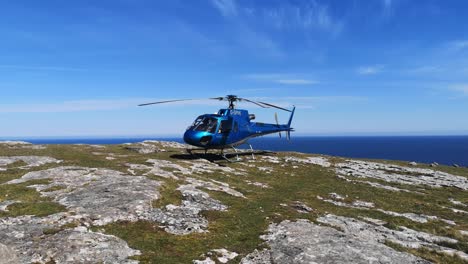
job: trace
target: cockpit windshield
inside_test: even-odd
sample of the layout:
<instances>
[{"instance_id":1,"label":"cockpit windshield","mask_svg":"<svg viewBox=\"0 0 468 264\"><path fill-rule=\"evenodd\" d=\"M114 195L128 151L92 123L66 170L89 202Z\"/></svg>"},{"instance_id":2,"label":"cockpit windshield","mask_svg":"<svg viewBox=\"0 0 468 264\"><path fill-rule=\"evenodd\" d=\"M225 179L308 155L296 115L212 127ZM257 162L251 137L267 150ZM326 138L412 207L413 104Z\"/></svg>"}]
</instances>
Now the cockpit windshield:
<instances>
[{"instance_id":1,"label":"cockpit windshield","mask_svg":"<svg viewBox=\"0 0 468 264\"><path fill-rule=\"evenodd\" d=\"M202 117L198 117L190 128L190 130L197 131L203 131L211 133L214 133L216 130L217 125L218 121L216 118L210 117L206 117L200 116Z\"/></svg>"}]
</instances>

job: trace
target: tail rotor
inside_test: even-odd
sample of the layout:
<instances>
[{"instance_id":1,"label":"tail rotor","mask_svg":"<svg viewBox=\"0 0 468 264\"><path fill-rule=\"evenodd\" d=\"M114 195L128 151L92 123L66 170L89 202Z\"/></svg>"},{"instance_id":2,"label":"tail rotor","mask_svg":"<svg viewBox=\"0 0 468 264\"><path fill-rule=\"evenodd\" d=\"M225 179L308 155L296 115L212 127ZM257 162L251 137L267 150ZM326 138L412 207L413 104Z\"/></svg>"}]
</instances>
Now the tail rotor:
<instances>
[{"instance_id":1,"label":"tail rotor","mask_svg":"<svg viewBox=\"0 0 468 264\"><path fill-rule=\"evenodd\" d=\"M275 117L276 123L279 129L280 124L279 126L278 116L276 112L275 113ZM279 133L279 137L282 138L282 136L281 131L277 132Z\"/></svg>"}]
</instances>

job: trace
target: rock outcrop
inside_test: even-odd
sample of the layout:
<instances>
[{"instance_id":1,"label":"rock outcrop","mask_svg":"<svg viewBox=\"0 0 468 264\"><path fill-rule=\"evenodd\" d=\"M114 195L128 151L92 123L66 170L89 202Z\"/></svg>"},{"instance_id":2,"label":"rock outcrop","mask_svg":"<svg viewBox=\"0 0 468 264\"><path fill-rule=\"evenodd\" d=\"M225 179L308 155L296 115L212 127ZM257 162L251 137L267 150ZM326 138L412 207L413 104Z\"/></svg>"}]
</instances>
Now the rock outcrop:
<instances>
[{"instance_id":1,"label":"rock outcrop","mask_svg":"<svg viewBox=\"0 0 468 264\"><path fill-rule=\"evenodd\" d=\"M430 263L407 253L399 252L383 244L370 240L362 239L354 235L347 232L342 232L330 227L320 226L305 220L291 221L287 220L277 224L271 224L268 230L268 234L263 237L270 249L261 251L257 250L243 258L241 264L293 263L401 263Z\"/></svg>"},{"instance_id":2,"label":"rock outcrop","mask_svg":"<svg viewBox=\"0 0 468 264\"><path fill-rule=\"evenodd\" d=\"M468 190L468 178L430 169L414 168L373 162L354 160L348 160L343 163L336 164L337 169L336 170L337 174L347 177L360 178L372 178L388 182L411 185L420 185L434 187L455 187L464 190Z\"/></svg>"},{"instance_id":3,"label":"rock outcrop","mask_svg":"<svg viewBox=\"0 0 468 264\"><path fill-rule=\"evenodd\" d=\"M51 157L41 156L18 156L4 157L0 156L0 171L5 171L7 170L7 166L15 163L16 162L23 162L27 164L25 166L21 166L18 168L24 169L28 169L34 167L38 167L46 164L53 163L61 163L62 161Z\"/></svg>"}]
</instances>

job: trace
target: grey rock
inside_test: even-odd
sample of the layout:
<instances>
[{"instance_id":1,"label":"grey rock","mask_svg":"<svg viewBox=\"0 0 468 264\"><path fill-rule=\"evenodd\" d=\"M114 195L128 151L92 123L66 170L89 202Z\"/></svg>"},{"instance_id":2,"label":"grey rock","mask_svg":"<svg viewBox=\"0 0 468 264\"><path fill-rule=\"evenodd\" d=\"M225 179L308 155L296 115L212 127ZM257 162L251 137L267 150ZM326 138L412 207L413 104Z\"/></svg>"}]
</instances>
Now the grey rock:
<instances>
[{"instance_id":1,"label":"grey rock","mask_svg":"<svg viewBox=\"0 0 468 264\"><path fill-rule=\"evenodd\" d=\"M355 160L349 160L344 163L336 164L336 170L337 174L345 177L366 178L372 178L395 183L413 185L424 185L432 187L455 187L464 190L468 190L468 179L465 177L455 175L430 169L412 168L402 166Z\"/></svg>"},{"instance_id":2,"label":"grey rock","mask_svg":"<svg viewBox=\"0 0 468 264\"><path fill-rule=\"evenodd\" d=\"M78 167L60 167L46 170L27 173L22 178L10 181L6 184L20 183L34 179L49 179L52 183L45 185L30 185L44 195L65 206L71 211L82 217L80 221L88 225L102 226L117 221L131 221L144 220L160 222L167 232L175 234L188 234L194 232L204 232L208 225L208 221L200 215L200 211L213 210L225 210L228 209L217 200L212 199L207 193L196 189L202 187L210 190L223 192L243 199L243 194L230 188L228 184L198 180L193 178L187 178L187 184L179 186L178 190L182 193L183 199L181 206L170 205L162 209L152 207L152 201L159 198L159 192L160 182L149 179L143 176L129 176L115 170ZM56 191L48 192L43 191L54 186L65 186L65 188Z\"/></svg>"},{"instance_id":3,"label":"grey rock","mask_svg":"<svg viewBox=\"0 0 468 264\"><path fill-rule=\"evenodd\" d=\"M251 185L262 188L263 189L265 189L272 188L267 184L259 182L253 182L249 180L245 180L245 182L249 185Z\"/></svg>"},{"instance_id":4,"label":"grey rock","mask_svg":"<svg viewBox=\"0 0 468 264\"><path fill-rule=\"evenodd\" d=\"M452 198L449 199L449 200L452 204L465 207L468 207L468 205L467 205L460 201L458 201Z\"/></svg>"},{"instance_id":5,"label":"grey rock","mask_svg":"<svg viewBox=\"0 0 468 264\"><path fill-rule=\"evenodd\" d=\"M7 212L8 210L7 208L8 206L19 202L20 201L12 200L6 200L2 202L0 202L0 211L2 211Z\"/></svg>"},{"instance_id":6,"label":"grey rock","mask_svg":"<svg viewBox=\"0 0 468 264\"><path fill-rule=\"evenodd\" d=\"M412 166L416 166L419 165L415 162L409 162L408 164Z\"/></svg>"},{"instance_id":7,"label":"grey rock","mask_svg":"<svg viewBox=\"0 0 468 264\"><path fill-rule=\"evenodd\" d=\"M65 230L51 236L46 237L37 243L33 243L32 247L26 251L26 255L33 256L30 262L46 263L53 260L57 263L94 263L98 262L107 263L138 263L138 261L126 259L129 257L142 254L139 251L129 248L126 242L114 236L82 230Z\"/></svg>"},{"instance_id":8,"label":"grey rock","mask_svg":"<svg viewBox=\"0 0 468 264\"><path fill-rule=\"evenodd\" d=\"M317 199L326 202L333 204L337 206L351 208L361 209L365 209L374 208L375 207L374 203L370 202L363 201L357 200L352 202L351 204L343 202L344 198L341 196L335 193L330 193L329 196L333 198L331 199L325 199L321 196L317 196Z\"/></svg>"},{"instance_id":9,"label":"grey rock","mask_svg":"<svg viewBox=\"0 0 468 264\"><path fill-rule=\"evenodd\" d=\"M428 233L420 232L401 226L399 230L393 230L374 223L368 223L351 218L332 215L330 214L317 219L318 222L337 227L342 230L345 234L354 236L357 239L367 241L370 243L383 243L387 240L405 247L412 248L419 248L423 247L443 253L451 255L456 255L468 261L468 256L466 253L450 248L444 247L437 244L442 243L459 243L455 239L433 235Z\"/></svg>"},{"instance_id":10,"label":"grey rock","mask_svg":"<svg viewBox=\"0 0 468 264\"><path fill-rule=\"evenodd\" d=\"M188 145L176 142L168 141L162 141L150 140L146 140L142 142L144 143L151 144L157 144L165 148L185 149L188 148Z\"/></svg>"},{"instance_id":11,"label":"grey rock","mask_svg":"<svg viewBox=\"0 0 468 264\"><path fill-rule=\"evenodd\" d=\"M235 252L232 252L225 249L215 249L210 251L214 253L218 256L217 257L218 261L222 263L226 263L231 260L237 257L239 255Z\"/></svg>"},{"instance_id":12,"label":"grey rock","mask_svg":"<svg viewBox=\"0 0 468 264\"><path fill-rule=\"evenodd\" d=\"M231 252L223 248L221 249L214 249L210 251L207 255L211 257L206 257L206 259L204 260L194 260L193 263L196 264L213 264L218 263L214 261L213 262L212 258L217 258L218 262L223 263L226 263L235 258L239 255L235 252Z\"/></svg>"},{"instance_id":13,"label":"grey rock","mask_svg":"<svg viewBox=\"0 0 468 264\"><path fill-rule=\"evenodd\" d=\"M291 207L298 211L300 213L308 213L313 211L313 209L302 202L298 201L296 201L291 204Z\"/></svg>"},{"instance_id":14,"label":"grey rock","mask_svg":"<svg viewBox=\"0 0 468 264\"><path fill-rule=\"evenodd\" d=\"M271 258L271 251L267 249L264 249L260 251L256 249L253 252L249 254L241 260L240 264L270 264L272 263Z\"/></svg>"},{"instance_id":15,"label":"grey rock","mask_svg":"<svg viewBox=\"0 0 468 264\"><path fill-rule=\"evenodd\" d=\"M453 164L453 167L459 168L460 166L457 164Z\"/></svg>"},{"instance_id":16,"label":"grey rock","mask_svg":"<svg viewBox=\"0 0 468 264\"><path fill-rule=\"evenodd\" d=\"M204 188L213 191L223 192L232 196L236 197L245 198L245 196L241 193L231 188L228 184L214 181L212 182L204 181L193 178L186 178L186 181L192 185L193 186L199 188Z\"/></svg>"},{"instance_id":17,"label":"grey rock","mask_svg":"<svg viewBox=\"0 0 468 264\"><path fill-rule=\"evenodd\" d=\"M375 182L368 181L362 180L351 180L346 177L342 175L337 175L337 179L338 178L345 180L346 182L353 183L357 183L366 184L376 188L383 189L396 192L403 192L414 193L423 194L421 193L417 192L395 187L382 184Z\"/></svg>"},{"instance_id":18,"label":"grey rock","mask_svg":"<svg viewBox=\"0 0 468 264\"><path fill-rule=\"evenodd\" d=\"M33 144L28 142L22 141L0 141L0 145L18 145L20 146L25 145L29 145Z\"/></svg>"},{"instance_id":19,"label":"grey rock","mask_svg":"<svg viewBox=\"0 0 468 264\"><path fill-rule=\"evenodd\" d=\"M125 148L131 151L133 151L142 154L150 154L152 153L165 151L156 146L152 144L144 143L138 143L134 144L126 144Z\"/></svg>"},{"instance_id":20,"label":"grey rock","mask_svg":"<svg viewBox=\"0 0 468 264\"><path fill-rule=\"evenodd\" d=\"M399 213L391 211L387 211L382 209L377 209L377 211L379 211L385 214L393 216L402 217L409 219L416 222L422 223L426 223L431 220L436 220L440 219L436 216L430 216L422 214L408 213Z\"/></svg>"},{"instance_id":21,"label":"grey rock","mask_svg":"<svg viewBox=\"0 0 468 264\"><path fill-rule=\"evenodd\" d=\"M205 258L207 259L201 260L195 260L194 259L193 264L216 264L215 260L214 262L210 257Z\"/></svg>"},{"instance_id":22,"label":"grey rock","mask_svg":"<svg viewBox=\"0 0 468 264\"><path fill-rule=\"evenodd\" d=\"M17 254L19 261L14 263L45 263L53 259L58 263L94 263L99 260L105 263L135 263L135 261L126 260L127 257L140 254L139 252L129 248L126 242L116 237L94 232L88 231L86 227L79 227L73 230L69 229L53 234L49 234L46 230L58 230L64 224L77 220L80 216L72 215L68 213L61 213L45 217L23 216L12 218L0 218L0 241L17 252L21 252L21 254Z\"/></svg>"},{"instance_id":23,"label":"grey rock","mask_svg":"<svg viewBox=\"0 0 468 264\"><path fill-rule=\"evenodd\" d=\"M293 222L287 220L277 224L271 224L268 230L268 234L262 237L266 242L270 248L269 250L257 251L243 258L241 262L245 264L249 263L428 263L428 262L407 253L399 252L382 244L371 241L360 239L352 234L344 233L330 227L319 226L306 220L300 220Z\"/></svg>"},{"instance_id":24,"label":"grey rock","mask_svg":"<svg viewBox=\"0 0 468 264\"><path fill-rule=\"evenodd\" d=\"M227 209L227 207L217 200L213 199L205 192L198 190L195 185L187 184L179 187L178 190L182 193L183 199L182 204L178 206L170 204L163 209L154 209L143 216L146 220L160 222L167 232L178 235L184 235L196 232L196 233L200 233L204 232L208 226L208 221L199 213L202 211L212 210L223 211Z\"/></svg>"},{"instance_id":25,"label":"grey rock","mask_svg":"<svg viewBox=\"0 0 468 264\"><path fill-rule=\"evenodd\" d=\"M102 225L121 220L135 221L138 220L138 216L144 212L152 210L151 201L159 198L159 191L160 183L142 176L128 176L113 170L78 167L60 167L56 168L28 173L21 178L6 183L11 184L19 183L34 179L50 179L53 183L46 185L32 185L31 187L39 191L43 195L51 198L55 201L65 206L69 209L79 214L84 214L95 220L90 224L97 225ZM44 192L44 190L54 186L64 186L67 188L51 192Z\"/></svg>"},{"instance_id":26,"label":"grey rock","mask_svg":"<svg viewBox=\"0 0 468 264\"><path fill-rule=\"evenodd\" d=\"M0 169L6 170L5 166L7 166L16 162L21 161L26 163L28 165L20 167L22 169L27 169L40 166L51 163L61 163L62 161L51 157L41 156L12 156L10 157L0 157Z\"/></svg>"},{"instance_id":27,"label":"grey rock","mask_svg":"<svg viewBox=\"0 0 468 264\"><path fill-rule=\"evenodd\" d=\"M46 147L42 145L34 145L31 143L23 141L0 141L0 146L5 146L11 149L29 149L38 150L45 149Z\"/></svg>"},{"instance_id":28,"label":"grey rock","mask_svg":"<svg viewBox=\"0 0 468 264\"><path fill-rule=\"evenodd\" d=\"M331 163L326 158L322 157L309 157L305 159L303 159L295 157L286 157L285 160L285 162L293 162L305 164L311 164L320 166L328 168L329 167L331 167Z\"/></svg>"},{"instance_id":29,"label":"grey rock","mask_svg":"<svg viewBox=\"0 0 468 264\"><path fill-rule=\"evenodd\" d=\"M206 160L200 159L192 161L184 161L184 166L166 160L152 159L148 159L146 162L151 165L141 164L125 164L129 167L128 171L135 176L136 172L134 171L144 171L143 175L153 175L165 178L179 179L179 175L190 175L195 174L206 175L204 174L219 172L229 174L240 175L244 175L245 173L243 169L236 170L232 168L228 167L224 167Z\"/></svg>"},{"instance_id":30,"label":"grey rock","mask_svg":"<svg viewBox=\"0 0 468 264\"><path fill-rule=\"evenodd\" d=\"M329 193L329 195L332 199L337 200L343 200L346 199L342 196L336 193Z\"/></svg>"},{"instance_id":31,"label":"grey rock","mask_svg":"<svg viewBox=\"0 0 468 264\"><path fill-rule=\"evenodd\" d=\"M15 251L11 248L1 243L0 244L0 264L15 264L19 263L19 260Z\"/></svg>"}]
</instances>

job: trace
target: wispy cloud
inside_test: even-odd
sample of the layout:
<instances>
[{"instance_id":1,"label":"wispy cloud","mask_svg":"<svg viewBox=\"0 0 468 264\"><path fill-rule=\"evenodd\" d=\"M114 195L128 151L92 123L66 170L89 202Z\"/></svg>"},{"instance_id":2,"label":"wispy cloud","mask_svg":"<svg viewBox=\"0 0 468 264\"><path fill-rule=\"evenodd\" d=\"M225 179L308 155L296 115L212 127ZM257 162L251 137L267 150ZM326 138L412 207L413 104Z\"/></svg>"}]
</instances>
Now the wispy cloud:
<instances>
[{"instance_id":1,"label":"wispy cloud","mask_svg":"<svg viewBox=\"0 0 468 264\"><path fill-rule=\"evenodd\" d=\"M432 66L427 65L418 67L412 68L410 68L406 70L402 70L405 72L403 73L416 74L433 74L443 72L445 69L439 66Z\"/></svg>"},{"instance_id":2,"label":"wispy cloud","mask_svg":"<svg viewBox=\"0 0 468 264\"><path fill-rule=\"evenodd\" d=\"M298 79L297 74L249 74L242 76L245 78L258 81L262 81L280 84L289 85L310 85L319 83L318 81L310 79L303 78L299 78Z\"/></svg>"},{"instance_id":3,"label":"wispy cloud","mask_svg":"<svg viewBox=\"0 0 468 264\"><path fill-rule=\"evenodd\" d=\"M222 15L226 17L231 17L237 15L237 6L235 1L233 0L212 0L212 2L215 8L217 8Z\"/></svg>"},{"instance_id":4,"label":"wispy cloud","mask_svg":"<svg viewBox=\"0 0 468 264\"><path fill-rule=\"evenodd\" d=\"M372 66L364 66L357 68L356 72L361 75L370 75L376 74L381 73L384 67L383 65L376 65Z\"/></svg>"},{"instance_id":5,"label":"wispy cloud","mask_svg":"<svg viewBox=\"0 0 468 264\"><path fill-rule=\"evenodd\" d=\"M322 106L338 105L347 104L351 104L362 103L368 101L369 99L368 97L360 96L347 96L334 95L330 96L315 96L293 97L284 97L280 99L276 98L266 97L252 98L255 100L261 101L265 101L282 107L289 108L294 105L299 109L316 109Z\"/></svg>"},{"instance_id":6,"label":"wispy cloud","mask_svg":"<svg viewBox=\"0 0 468 264\"><path fill-rule=\"evenodd\" d=\"M249 1L243 2L232 0L211 0L212 6L226 21L226 26L232 39L231 43L255 52L255 55L268 56L278 58L284 58L287 54L284 36L285 33L293 33L298 36L302 36L305 40L300 43L308 43L306 40L310 39L315 33L325 33L325 35L337 36L343 29L344 23L332 15L328 7L314 0L292 2L288 1L266 2L258 2L256 5Z\"/></svg>"},{"instance_id":7,"label":"wispy cloud","mask_svg":"<svg viewBox=\"0 0 468 264\"><path fill-rule=\"evenodd\" d=\"M450 88L450 89L459 93L464 96L468 96L468 84L455 84L457 85L452 85Z\"/></svg>"},{"instance_id":8,"label":"wispy cloud","mask_svg":"<svg viewBox=\"0 0 468 264\"><path fill-rule=\"evenodd\" d=\"M468 40L459 40L457 41L453 41L449 43L449 47L451 50L458 51L468 48Z\"/></svg>"},{"instance_id":9,"label":"wispy cloud","mask_svg":"<svg viewBox=\"0 0 468 264\"><path fill-rule=\"evenodd\" d=\"M274 81L280 84L298 85L306 85L315 84L319 82L313 80L299 79L279 79Z\"/></svg>"},{"instance_id":10,"label":"wispy cloud","mask_svg":"<svg viewBox=\"0 0 468 264\"><path fill-rule=\"evenodd\" d=\"M322 30L336 35L340 33L343 28L344 24L343 22L336 19L331 14L327 6L319 3L317 1L299 2L295 4L289 3L282 1L282 5L273 7L268 7L256 9L250 9L249 15L263 19L265 25L270 25L281 30L297 29L310 30Z\"/></svg>"},{"instance_id":11,"label":"wispy cloud","mask_svg":"<svg viewBox=\"0 0 468 264\"><path fill-rule=\"evenodd\" d=\"M392 7L392 0L382 0L383 7L384 9L384 13L385 15L389 15L391 11Z\"/></svg>"},{"instance_id":12,"label":"wispy cloud","mask_svg":"<svg viewBox=\"0 0 468 264\"><path fill-rule=\"evenodd\" d=\"M0 65L0 70L2 69L13 70L17 70L38 71L87 71L90 69L84 68L73 67L55 66L37 66L17 65Z\"/></svg>"}]
</instances>

